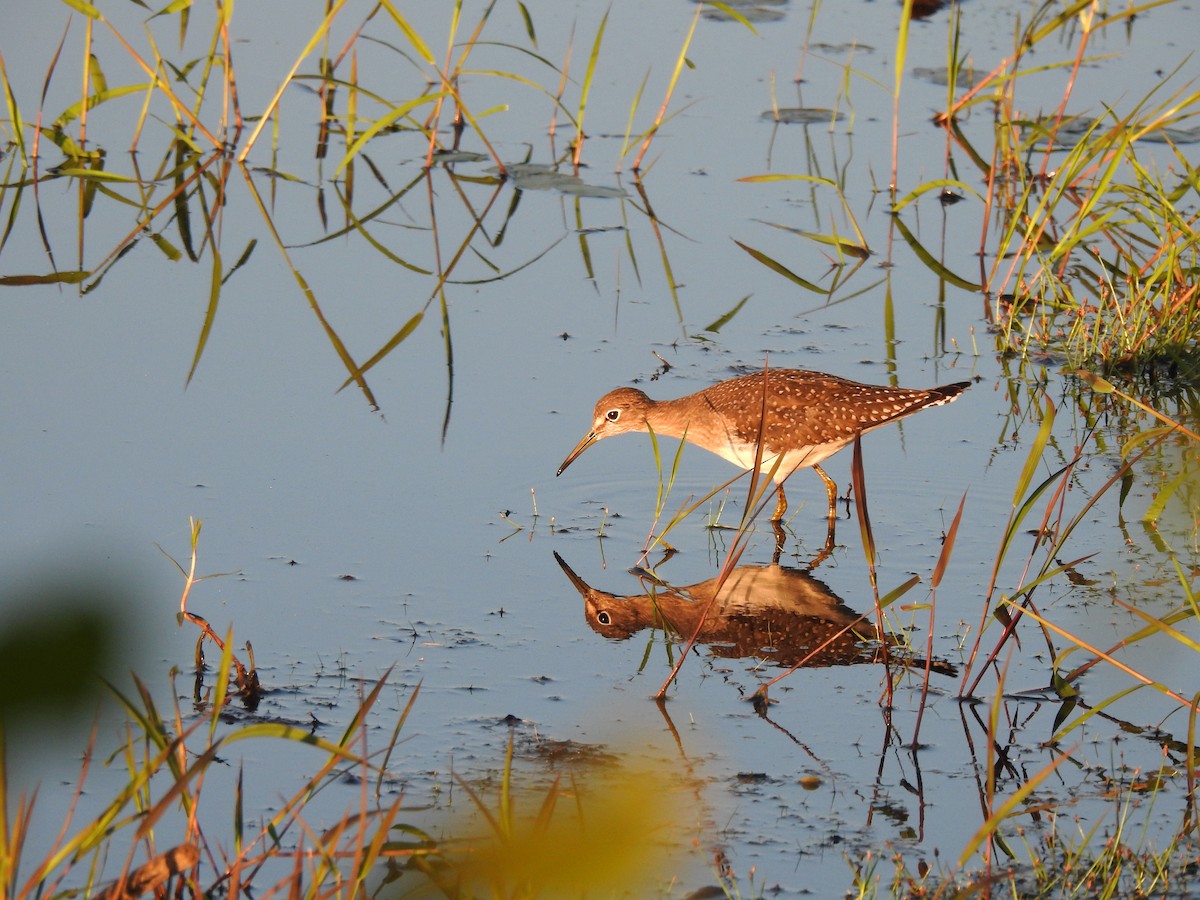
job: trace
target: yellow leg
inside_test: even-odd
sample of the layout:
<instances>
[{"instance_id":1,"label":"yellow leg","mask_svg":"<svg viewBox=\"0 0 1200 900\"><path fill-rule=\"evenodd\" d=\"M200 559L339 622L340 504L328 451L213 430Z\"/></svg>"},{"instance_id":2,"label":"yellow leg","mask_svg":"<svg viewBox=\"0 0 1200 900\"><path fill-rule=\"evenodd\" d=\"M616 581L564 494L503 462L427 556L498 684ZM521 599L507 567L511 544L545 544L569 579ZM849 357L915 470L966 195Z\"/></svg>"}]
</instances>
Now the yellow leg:
<instances>
[{"instance_id":1,"label":"yellow leg","mask_svg":"<svg viewBox=\"0 0 1200 900\"><path fill-rule=\"evenodd\" d=\"M773 523L778 523L782 520L787 508L787 503L782 484L778 484L778 500L775 509L770 518Z\"/></svg>"},{"instance_id":2,"label":"yellow leg","mask_svg":"<svg viewBox=\"0 0 1200 900\"><path fill-rule=\"evenodd\" d=\"M808 565L809 570L816 568L827 558L832 554L836 546L835 535L835 519L829 519L828 523L826 541L824 546L813 560Z\"/></svg>"},{"instance_id":3,"label":"yellow leg","mask_svg":"<svg viewBox=\"0 0 1200 900\"><path fill-rule=\"evenodd\" d=\"M778 565L782 552L786 545L787 535L780 521L772 520L771 522L775 536L775 546L772 558L772 564Z\"/></svg>"},{"instance_id":4,"label":"yellow leg","mask_svg":"<svg viewBox=\"0 0 1200 900\"><path fill-rule=\"evenodd\" d=\"M825 484L829 501L828 516L830 520L836 519L837 515L836 509L837 489L836 484L819 465L815 465L811 468L821 477Z\"/></svg>"}]
</instances>

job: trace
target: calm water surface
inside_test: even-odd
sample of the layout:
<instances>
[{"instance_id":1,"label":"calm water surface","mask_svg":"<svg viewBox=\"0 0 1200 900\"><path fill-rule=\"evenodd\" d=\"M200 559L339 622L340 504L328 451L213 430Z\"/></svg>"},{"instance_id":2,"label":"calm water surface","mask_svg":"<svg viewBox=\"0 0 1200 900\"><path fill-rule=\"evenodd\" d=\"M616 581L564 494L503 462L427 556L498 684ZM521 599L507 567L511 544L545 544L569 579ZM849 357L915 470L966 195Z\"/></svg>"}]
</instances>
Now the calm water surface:
<instances>
[{"instance_id":1,"label":"calm water surface","mask_svg":"<svg viewBox=\"0 0 1200 900\"><path fill-rule=\"evenodd\" d=\"M300 87L285 96L278 158L265 139L247 161L282 243L351 357L366 361L427 303L435 281L390 260L377 245L429 271L453 257L494 195L482 228L446 288L414 332L367 374L370 396L353 385L292 273L246 183L235 174L219 232L225 271L257 240L248 262L229 277L196 375L186 384L209 300L212 257L172 259L144 239L84 297L71 287L4 287L0 315L0 452L6 473L0 551L4 583L109 565L144 597L141 676L167 700L169 668L189 669L196 632L172 627L181 582L156 545L183 560L192 516L203 519L200 570L237 573L200 584L191 608L252 644L268 694L256 715L307 723L313 715L336 737L353 715L361 685L393 670L373 732L382 741L417 683L422 691L394 763L417 823L435 832L464 801L450 799L451 769L471 780L499 770L515 716L523 777L542 785L553 767L538 750L551 741L657 761L679 775L689 814L658 877L689 889L710 883L716 854L742 882L829 897L849 885L848 853L900 851L911 861L954 860L981 821L979 785L986 765L986 707L958 701L959 679L934 674L916 752L910 746L921 699L919 675L900 677L890 707L881 703L884 669L874 662L800 669L773 688L765 716L746 700L779 666L701 646L686 662L663 709L651 702L674 658L653 629L616 641L590 629L583 598L553 554L594 590L629 596L648 592L631 572L654 521L656 469L646 436L603 442L556 479L553 472L590 423L592 404L608 388L636 382L657 398L686 394L747 367L809 367L865 381L920 387L972 379L960 401L870 435L864 447L881 594L919 575L904 604L925 605L943 535L965 494L966 514L936 599L933 656L960 666L973 644L1002 529L1047 397L1060 411L1041 477L1069 459L1088 422L1058 369L998 361L979 296L944 285L889 231L890 93L898 5L878 3L825 4L805 45L809 10L788 4L755 31L702 17L641 197L617 165L631 100L650 70L637 128L646 128L696 9L690 4L614 3L588 107L584 181L627 194L588 198L487 183L488 161L445 168L370 220L371 244L346 226L333 177L344 145L313 161L317 101ZM1154 733L1117 739L1123 722L1184 737L1187 724L1147 691L1118 702L1056 748L1046 649L1028 642L1011 658L1001 713L1009 761L997 789L1009 793L1067 749L1071 760L1041 792L1103 837L1118 811L1104 793L1129 768L1157 769L1163 754ZM1166 578L1148 533L1119 523L1115 491L1085 515L1073 542L1087 586L1056 579L1037 596L1090 643L1107 648L1131 629L1132 616L1104 600L1107 590L1163 610L1179 599L1148 588ZM38 200L53 258L43 245L28 192L0 256L0 276L97 268L136 223L128 207L98 198L80 234L76 191L61 180L43 183ZM1092 114L1133 104L1194 49L1174 39L1193 10L1177 3L1097 35L1071 105ZM261 110L318 22L318 8L265 4L237 9L238 84L244 111ZM548 98L482 74L463 81L477 111L508 105L481 122L504 160L552 163ZM741 250L740 240L823 287L834 278L829 248L785 230L853 234L835 193L807 182L739 183L770 171L838 179L875 255L829 300L799 288ZM901 190L947 175L944 133L928 125L946 89L910 78L902 101ZM929 195L903 221L956 272L977 276L981 205L975 199L945 209ZM356 165L352 210L365 217L419 175L423 146L412 132L376 139ZM0 48L29 117L68 9L47 4L9 28ZM714 578L733 535L706 527L723 496L670 532L678 553L657 570L675 586ZM541 54L558 63L575 27L574 76L579 79L602 11L587 4L528 3ZM265 742L243 745L249 808L268 810L310 773L311 759ZM875 604L856 520L841 521L836 552L811 574L847 609L869 613ZM824 543L824 489L804 471L788 484L794 513L781 563L802 571ZM76 775L80 743L62 738L55 749L22 744L24 778L42 781L47 837ZM964 6L962 43L985 72L1007 55L1021 3ZM669 514L734 474L723 461L688 447L667 506ZM413 66L379 44L364 46L358 79L410 97L422 82ZM88 133L108 150L108 170L125 173L135 103L95 111ZM1164 643L1135 647L1127 657L1190 696L1195 656ZM1090 446L1066 504L1077 511L1117 468L1120 434ZM948 13L914 24L910 60L918 67L944 64ZM772 106L772 78L779 105L841 109L837 126L775 126L760 116ZM483 46L474 67L519 70L549 86L558 76L504 46ZM1068 70L1050 69L1021 89L1031 116L1054 109ZM1190 512L1169 506L1162 532L1189 567L1197 562ZM141 78L109 34L96 32L109 84ZM490 40L528 45L519 15L505 6L488 22ZM427 4L412 19L434 48L444 46L447 12ZM44 105L51 117L74 100L79 77L60 68ZM1168 783L1150 828L1171 829L1184 784ZM1083 684L1098 699L1129 685L1116 670L1098 668ZM1133 521L1151 499L1153 480L1139 470L1123 509ZM137 158L143 172L157 164L165 126L155 118ZM774 540L761 526L741 563L768 565ZM365 5L340 17L331 44L340 47L367 14ZM923 645L929 620L921 610L894 613ZM1001 593L1020 583L1025 547L1000 572ZM746 488L737 483L718 521L736 526ZM985 144L992 124L979 106L964 127ZM69 28L64 67L81 54L79 17ZM111 12L128 34L141 34L134 7ZM849 480L849 452L826 464L841 486ZM374 20L366 33L399 44L396 30ZM317 799L335 817L356 794ZM273 165L298 180L273 180L260 168ZM178 245L178 225L156 225ZM977 689L990 702L995 678Z\"/></svg>"}]
</instances>

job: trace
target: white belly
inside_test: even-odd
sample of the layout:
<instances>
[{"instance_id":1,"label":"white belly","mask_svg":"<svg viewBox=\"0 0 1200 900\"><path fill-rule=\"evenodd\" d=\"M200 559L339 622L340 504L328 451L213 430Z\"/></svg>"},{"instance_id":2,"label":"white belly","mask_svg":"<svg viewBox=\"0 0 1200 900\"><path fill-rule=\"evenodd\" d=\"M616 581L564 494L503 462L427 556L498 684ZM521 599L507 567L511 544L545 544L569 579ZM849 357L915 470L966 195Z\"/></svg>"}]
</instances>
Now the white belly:
<instances>
[{"instance_id":1,"label":"white belly","mask_svg":"<svg viewBox=\"0 0 1200 900\"><path fill-rule=\"evenodd\" d=\"M786 451L776 469L776 454L769 450L764 449L759 468L762 473L770 475L774 469L773 479L777 482L781 482L798 469L817 465L844 447L849 442L834 442L815 446L802 451ZM737 444L729 443L713 451L735 465L748 470L753 468L757 449L755 444Z\"/></svg>"}]
</instances>

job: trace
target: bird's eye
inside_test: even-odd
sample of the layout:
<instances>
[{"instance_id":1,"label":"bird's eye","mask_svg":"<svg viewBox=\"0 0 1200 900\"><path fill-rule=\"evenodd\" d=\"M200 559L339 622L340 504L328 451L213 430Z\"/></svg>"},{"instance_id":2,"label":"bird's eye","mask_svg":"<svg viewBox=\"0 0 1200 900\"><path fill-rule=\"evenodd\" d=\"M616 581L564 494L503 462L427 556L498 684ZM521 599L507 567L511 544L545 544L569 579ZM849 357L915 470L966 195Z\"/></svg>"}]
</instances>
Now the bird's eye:
<instances>
[{"instance_id":1,"label":"bird's eye","mask_svg":"<svg viewBox=\"0 0 1200 900\"><path fill-rule=\"evenodd\" d=\"M606 414L606 419L610 422L616 422L620 417L621 413L620 409L611 409Z\"/></svg>"},{"instance_id":2,"label":"bird's eye","mask_svg":"<svg viewBox=\"0 0 1200 900\"><path fill-rule=\"evenodd\" d=\"M608 612L603 611L598 613L597 617L597 621L602 625L607 625L611 624L611 618Z\"/></svg>"}]
</instances>

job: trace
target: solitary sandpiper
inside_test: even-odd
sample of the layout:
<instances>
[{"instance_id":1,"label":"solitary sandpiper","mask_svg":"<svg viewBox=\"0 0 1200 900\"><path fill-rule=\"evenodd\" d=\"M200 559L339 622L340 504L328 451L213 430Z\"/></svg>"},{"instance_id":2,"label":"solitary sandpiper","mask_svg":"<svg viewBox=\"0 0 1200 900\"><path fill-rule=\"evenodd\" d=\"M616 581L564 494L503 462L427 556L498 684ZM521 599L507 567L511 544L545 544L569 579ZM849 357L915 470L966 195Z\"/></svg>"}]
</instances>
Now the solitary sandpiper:
<instances>
[{"instance_id":1,"label":"solitary sandpiper","mask_svg":"<svg viewBox=\"0 0 1200 900\"><path fill-rule=\"evenodd\" d=\"M558 470L559 475L585 450L599 439L636 430L679 438L710 451L746 470L754 468L759 441L763 446L758 469L773 478L778 486L778 501L770 520L780 522L787 508L782 482L797 469L812 467L823 480L828 493L830 522L836 517L837 487L818 464L854 441L858 435L926 408L951 402L970 385L965 381L926 390L870 385L819 372L793 369L768 369L727 380L675 400L655 401L639 390L626 387L610 391L596 403L592 428L568 455Z\"/></svg>"}]
</instances>

